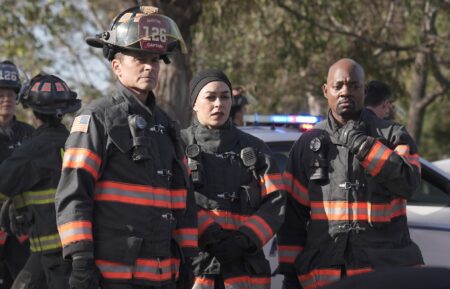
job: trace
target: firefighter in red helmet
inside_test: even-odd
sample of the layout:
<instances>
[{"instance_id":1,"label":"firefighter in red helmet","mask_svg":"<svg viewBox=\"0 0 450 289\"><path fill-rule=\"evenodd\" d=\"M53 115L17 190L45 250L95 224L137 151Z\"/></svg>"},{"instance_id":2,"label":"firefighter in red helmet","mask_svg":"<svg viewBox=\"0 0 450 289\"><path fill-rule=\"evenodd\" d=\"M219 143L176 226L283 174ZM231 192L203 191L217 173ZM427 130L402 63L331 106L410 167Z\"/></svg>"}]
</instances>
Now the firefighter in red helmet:
<instances>
[{"instance_id":1,"label":"firefighter in red helmet","mask_svg":"<svg viewBox=\"0 0 450 289\"><path fill-rule=\"evenodd\" d=\"M10 198L2 207L1 213L2 219L2 226L12 233L17 235L28 234L31 254L23 269L18 275L11 288L15 289L24 288L55 288L68 288L71 264L62 258L62 248L56 224L55 202L54 198L57 185L61 174L62 154L65 142L69 133L61 121L64 114L76 111L81 107L81 102L62 79L52 75L38 74L21 91L18 98L24 107L31 107L35 116L37 127L30 139L17 149L0 166L0 192ZM15 215L16 209L21 215Z\"/></svg>"}]
</instances>

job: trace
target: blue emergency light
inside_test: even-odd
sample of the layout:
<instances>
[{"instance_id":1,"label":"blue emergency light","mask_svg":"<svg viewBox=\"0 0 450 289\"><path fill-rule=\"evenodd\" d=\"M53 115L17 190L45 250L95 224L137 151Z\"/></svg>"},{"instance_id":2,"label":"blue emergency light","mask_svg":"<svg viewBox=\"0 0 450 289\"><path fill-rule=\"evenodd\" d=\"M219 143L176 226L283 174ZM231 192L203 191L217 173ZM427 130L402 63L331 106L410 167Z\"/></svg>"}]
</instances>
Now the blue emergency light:
<instances>
[{"instance_id":1,"label":"blue emergency light","mask_svg":"<svg viewBox=\"0 0 450 289\"><path fill-rule=\"evenodd\" d=\"M316 116L306 115L270 115L270 122L272 123L285 124L296 124L303 123L314 124L318 122L319 120L320 119Z\"/></svg>"}]
</instances>

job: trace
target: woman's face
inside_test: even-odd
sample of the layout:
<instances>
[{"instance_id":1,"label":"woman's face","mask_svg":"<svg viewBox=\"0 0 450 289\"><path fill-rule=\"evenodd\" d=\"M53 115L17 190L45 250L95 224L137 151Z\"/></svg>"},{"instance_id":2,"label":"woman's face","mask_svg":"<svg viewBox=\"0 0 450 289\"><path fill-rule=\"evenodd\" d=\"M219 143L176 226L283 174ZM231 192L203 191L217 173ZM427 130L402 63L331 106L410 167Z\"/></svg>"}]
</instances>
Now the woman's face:
<instances>
[{"instance_id":1,"label":"woman's face","mask_svg":"<svg viewBox=\"0 0 450 289\"><path fill-rule=\"evenodd\" d=\"M230 87L222 81L213 81L205 85L200 91L193 108L196 113L198 121L204 126L208 128L217 128L223 125L228 120L232 103Z\"/></svg>"}]
</instances>

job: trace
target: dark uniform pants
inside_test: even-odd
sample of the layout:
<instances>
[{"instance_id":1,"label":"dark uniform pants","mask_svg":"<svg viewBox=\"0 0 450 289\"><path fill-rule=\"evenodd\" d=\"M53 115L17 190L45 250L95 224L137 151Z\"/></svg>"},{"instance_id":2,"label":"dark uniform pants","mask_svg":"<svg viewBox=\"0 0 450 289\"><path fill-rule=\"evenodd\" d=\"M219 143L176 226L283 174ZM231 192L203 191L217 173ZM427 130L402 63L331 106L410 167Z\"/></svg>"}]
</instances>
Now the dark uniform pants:
<instances>
[{"instance_id":1,"label":"dark uniform pants","mask_svg":"<svg viewBox=\"0 0 450 289\"><path fill-rule=\"evenodd\" d=\"M30 257L19 275L14 282L11 289L61 289L69 287L69 279L71 271L71 265L70 261L63 260L62 253L58 251L58 253L45 254L41 253L31 253Z\"/></svg>"},{"instance_id":2,"label":"dark uniform pants","mask_svg":"<svg viewBox=\"0 0 450 289\"><path fill-rule=\"evenodd\" d=\"M27 261L29 257L29 241L27 240L22 243L14 236L8 236L5 244L2 250L1 261L2 270L0 278L4 279L3 280L3 284L0 284L0 289L9 289L14 279L19 273L22 269Z\"/></svg>"}]
</instances>

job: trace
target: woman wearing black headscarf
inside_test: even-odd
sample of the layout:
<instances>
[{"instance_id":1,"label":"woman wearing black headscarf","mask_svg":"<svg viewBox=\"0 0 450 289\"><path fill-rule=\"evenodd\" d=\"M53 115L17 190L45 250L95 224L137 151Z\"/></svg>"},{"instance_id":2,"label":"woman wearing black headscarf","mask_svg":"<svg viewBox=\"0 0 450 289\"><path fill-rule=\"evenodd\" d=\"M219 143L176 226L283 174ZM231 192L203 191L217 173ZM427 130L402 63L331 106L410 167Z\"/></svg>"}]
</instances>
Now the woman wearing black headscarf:
<instances>
[{"instance_id":1,"label":"woman wearing black headscarf","mask_svg":"<svg viewBox=\"0 0 450 289\"><path fill-rule=\"evenodd\" d=\"M229 116L232 103L231 93L232 89L231 84L226 75L218 70L210 69L201 72L192 79L190 85L190 93L191 101L196 117L192 126L182 131L182 137L186 145L186 153L191 177L194 184L196 202L198 206L199 239L200 255L193 261L195 280L193 288L197 289L240 288L254 288L263 289L270 288L270 267L261 248L274 236L284 219L285 194L281 175L268 148L261 140L239 130L231 123Z\"/></svg>"}]
</instances>

